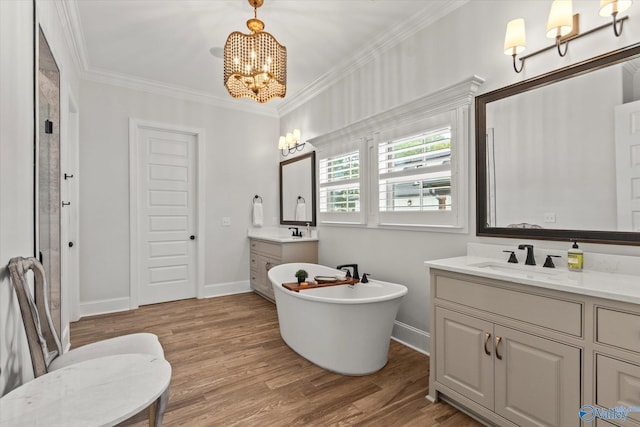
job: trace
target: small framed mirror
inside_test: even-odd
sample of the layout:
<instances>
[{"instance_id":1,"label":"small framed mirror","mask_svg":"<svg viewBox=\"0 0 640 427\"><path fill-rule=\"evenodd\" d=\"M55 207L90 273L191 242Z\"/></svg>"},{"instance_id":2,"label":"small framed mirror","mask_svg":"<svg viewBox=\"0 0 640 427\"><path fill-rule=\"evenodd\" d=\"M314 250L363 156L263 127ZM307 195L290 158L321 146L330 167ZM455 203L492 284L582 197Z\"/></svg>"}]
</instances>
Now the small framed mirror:
<instances>
[{"instance_id":1,"label":"small framed mirror","mask_svg":"<svg viewBox=\"0 0 640 427\"><path fill-rule=\"evenodd\" d=\"M310 153L280 162L279 176L280 178L280 224L285 225L298 225L303 226L308 223L312 226L316 226L316 162L315 151Z\"/></svg>"}]
</instances>

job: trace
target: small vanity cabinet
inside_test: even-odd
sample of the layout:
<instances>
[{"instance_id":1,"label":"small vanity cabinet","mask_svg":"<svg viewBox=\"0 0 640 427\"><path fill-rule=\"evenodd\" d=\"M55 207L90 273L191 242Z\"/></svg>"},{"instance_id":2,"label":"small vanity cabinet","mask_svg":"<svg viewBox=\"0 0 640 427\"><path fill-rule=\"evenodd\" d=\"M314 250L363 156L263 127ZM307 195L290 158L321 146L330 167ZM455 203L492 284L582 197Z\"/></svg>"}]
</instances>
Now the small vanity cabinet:
<instances>
[{"instance_id":1,"label":"small vanity cabinet","mask_svg":"<svg viewBox=\"0 0 640 427\"><path fill-rule=\"evenodd\" d=\"M296 262L318 263L318 240L297 240L285 242L255 238L250 238L250 284L252 289L256 292L273 302L275 298L271 284L268 278L268 271L274 266L285 263ZM291 281L296 281L293 276Z\"/></svg>"},{"instance_id":2,"label":"small vanity cabinet","mask_svg":"<svg viewBox=\"0 0 640 427\"><path fill-rule=\"evenodd\" d=\"M431 265L431 320L430 399L435 400L445 397L489 423L502 426L581 426L579 411L585 404L595 408L640 407L640 305L502 280L437 269ZM640 412L630 412L626 421L611 419L593 419L594 425L640 426Z\"/></svg>"}]
</instances>

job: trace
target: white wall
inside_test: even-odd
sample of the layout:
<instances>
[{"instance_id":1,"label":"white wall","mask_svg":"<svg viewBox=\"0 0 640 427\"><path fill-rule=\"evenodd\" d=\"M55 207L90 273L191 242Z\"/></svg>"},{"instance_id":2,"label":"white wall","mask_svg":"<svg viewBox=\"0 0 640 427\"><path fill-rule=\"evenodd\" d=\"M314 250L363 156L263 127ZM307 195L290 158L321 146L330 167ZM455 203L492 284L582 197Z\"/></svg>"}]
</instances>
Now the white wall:
<instances>
[{"instance_id":1,"label":"white wall","mask_svg":"<svg viewBox=\"0 0 640 427\"><path fill-rule=\"evenodd\" d=\"M11 257L33 254L33 123L33 44L32 7L31 2L3 1L0 5L0 94L0 180L0 337L0 395L4 394L32 376L29 356L17 302L8 275L7 265Z\"/></svg>"},{"instance_id":2,"label":"white wall","mask_svg":"<svg viewBox=\"0 0 640 427\"><path fill-rule=\"evenodd\" d=\"M552 41L544 36L550 2L528 1L473 0L444 18L386 51L373 55L370 61L306 103L281 118L281 130L300 127L305 138L312 138L341 128L351 123L456 83L475 74L487 79L478 93L489 91L640 41L640 26L628 24L640 20L640 5L636 4L627 12L631 17L620 38L613 37L612 30L603 31L572 42L567 57L561 59L553 50L527 60L523 74L517 74L512 70L511 57L503 55L504 30L508 21L522 16L526 19L528 47L525 54L549 45ZM521 240L480 238L475 237L475 180L473 140L474 136L472 121L469 163L470 180L469 185L469 231L467 235L321 226L319 258L322 264L335 265L345 262L358 262L362 270L382 279L403 283L409 287L409 297L404 300L397 319L415 329L404 338L426 350L428 345L425 338L429 328L429 279L422 261L465 254L467 242L480 241L514 247ZM581 13L581 29L589 29L607 22L598 15L598 3L594 1L574 1L574 12ZM585 251L640 255L639 247L584 244ZM540 246L563 249L568 247L567 242L532 242Z\"/></svg>"},{"instance_id":3,"label":"white wall","mask_svg":"<svg viewBox=\"0 0 640 427\"><path fill-rule=\"evenodd\" d=\"M0 99L0 396L32 377L32 369L19 309L6 268L10 258L18 256L32 256L34 252L34 240L33 163L34 125L33 121L34 97L33 21L34 11L31 1L15 0L1 0L0 5ZM68 109L67 98L77 90L77 80L63 35L62 28L54 1L37 1L37 21L41 25L61 72L61 131L64 135ZM68 315L63 304L62 329L68 332ZM63 298L67 290L63 288Z\"/></svg>"},{"instance_id":4,"label":"white wall","mask_svg":"<svg viewBox=\"0 0 640 427\"><path fill-rule=\"evenodd\" d=\"M196 103L104 84L85 81L81 84L80 165L81 178L80 185L81 212L80 217L80 283L81 313L86 315L115 307L127 308L129 295L129 161L128 157L129 118L133 118L183 127L205 129L206 199L206 229L197 233L206 239L205 260L205 286L249 281L249 248L246 233L250 226L252 199L257 194L263 198L265 225L270 225L273 218L278 216L278 119L264 115L258 115ZM231 227L221 227L221 217L231 217Z\"/></svg>"}]
</instances>

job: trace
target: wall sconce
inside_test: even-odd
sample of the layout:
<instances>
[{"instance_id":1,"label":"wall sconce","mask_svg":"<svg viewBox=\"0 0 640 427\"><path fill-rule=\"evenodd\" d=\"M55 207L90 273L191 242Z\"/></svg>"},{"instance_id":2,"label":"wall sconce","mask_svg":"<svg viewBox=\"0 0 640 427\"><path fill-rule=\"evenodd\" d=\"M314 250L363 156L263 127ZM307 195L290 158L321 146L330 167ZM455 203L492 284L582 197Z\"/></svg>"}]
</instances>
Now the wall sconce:
<instances>
[{"instance_id":1,"label":"wall sconce","mask_svg":"<svg viewBox=\"0 0 640 427\"><path fill-rule=\"evenodd\" d=\"M301 133L299 129L294 129L293 132L289 132L284 136L280 136L279 141L278 147L281 151L284 157L297 151L301 151L304 147L306 143L298 143L301 139Z\"/></svg>"},{"instance_id":2,"label":"wall sconce","mask_svg":"<svg viewBox=\"0 0 640 427\"><path fill-rule=\"evenodd\" d=\"M548 50L556 48L560 56L564 57L567 53L569 41L576 39L606 28L612 25L616 37L621 36L623 24L629 17L617 18L618 14L626 10L631 6L632 0L600 0L600 17L612 16L613 20L612 24L605 24L580 34L579 27L579 14L573 14L571 0L553 0L547 24L547 37L555 39L555 44L519 58L521 64L518 69L516 58L526 47L525 24L522 18L512 20L507 25L504 46L504 54L512 56L514 69L517 74L523 70L525 60Z\"/></svg>"},{"instance_id":3,"label":"wall sconce","mask_svg":"<svg viewBox=\"0 0 640 427\"><path fill-rule=\"evenodd\" d=\"M600 0L600 10L599 15L605 17L612 16L613 20L612 24L615 36L618 37L620 36L622 32L623 22L625 18L618 20L617 17L618 13L621 13L627 10L632 4L632 0ZM618 29L618 23L620 24Z\"/></svg>"}]
</instances>

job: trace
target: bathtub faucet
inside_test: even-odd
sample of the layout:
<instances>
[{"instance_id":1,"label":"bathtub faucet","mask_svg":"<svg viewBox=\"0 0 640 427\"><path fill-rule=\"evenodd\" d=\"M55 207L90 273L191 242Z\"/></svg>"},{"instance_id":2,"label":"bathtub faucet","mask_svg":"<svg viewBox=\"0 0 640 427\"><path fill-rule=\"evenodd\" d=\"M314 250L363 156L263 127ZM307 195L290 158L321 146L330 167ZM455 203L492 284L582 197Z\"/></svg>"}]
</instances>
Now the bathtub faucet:
<instances>
[{"instance_id":1,"label":"bathtub faucet","mask_svg":"<svg viewBox=\"0 0 640 427\"><path fill-rule=\"evenodd\" d=\"M341 269L341 270L346 267L350 267L353 269L353 273L352 275L353 279L358 280L360 280L360 278L358 270L358 265L356 264L344 264L336 267L337 269Z\"/></svg>"},{"instance_id":2,"label":"bathtub faucet","mask_svg":"<svg viewBox=\"0 0 640 427\"><path fill-rule=\"evenodd\" d=\"M292 237L302 237L302 233L303 232L299 231L298 227L288 227L289 230L293 230L292 235Z\"/></svg>"}]
</instances>

